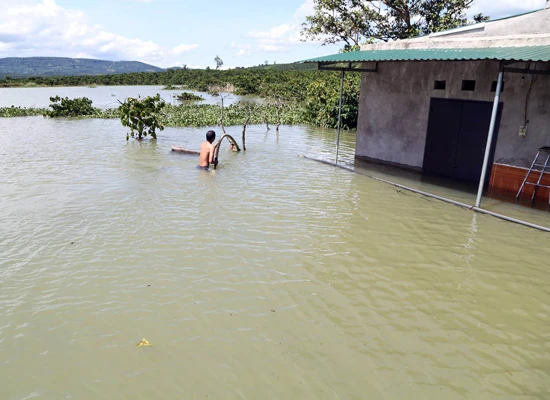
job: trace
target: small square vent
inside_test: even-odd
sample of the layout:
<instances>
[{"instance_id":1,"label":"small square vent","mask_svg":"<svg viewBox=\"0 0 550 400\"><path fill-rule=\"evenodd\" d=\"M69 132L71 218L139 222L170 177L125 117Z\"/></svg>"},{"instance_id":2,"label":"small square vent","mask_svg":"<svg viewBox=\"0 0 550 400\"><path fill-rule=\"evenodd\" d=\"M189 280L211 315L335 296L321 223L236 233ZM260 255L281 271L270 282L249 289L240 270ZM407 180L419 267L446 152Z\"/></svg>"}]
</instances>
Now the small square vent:
<instances>
[{"instance_id":1,"label":"small square vent","mask_svg":"<svg viewBox=\"0 0 550 400\"><path fill-rule=\"evenodd\" d=\"M446 81L444 80L435 80L434 83L434 90L445 90L446 88Z\"/></svg>"},{"instance_id":2,"label":"small square vent","mask_svg":"<svg viewBox=\"0 0 550 400\"><path fill-rule=\"evenodd\" d=\"M476 83L476 81L474 80L463 80L462 83L462 91L475 91Z\"/></svg>"}]
</instances>

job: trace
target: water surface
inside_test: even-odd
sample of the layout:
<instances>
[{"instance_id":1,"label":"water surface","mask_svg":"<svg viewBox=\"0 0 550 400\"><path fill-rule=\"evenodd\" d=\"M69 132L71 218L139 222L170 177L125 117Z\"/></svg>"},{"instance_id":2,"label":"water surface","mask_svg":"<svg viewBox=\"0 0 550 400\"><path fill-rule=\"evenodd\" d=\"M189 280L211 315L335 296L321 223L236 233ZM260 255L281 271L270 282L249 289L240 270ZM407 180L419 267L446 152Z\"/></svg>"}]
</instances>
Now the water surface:
<instances>
[{"instance_id":1,"label":"water surface","mask_svg":"<svg viewBox=\"0 0 550 400\"><path fill-rule=\"evenodd\" d=\"M195 171L196 157L171 153L172 143L197 149L206 129L166 129L156 142L125 142L125 129L115 120L54 120L39 118L0 119L0 383L0 399L404 399L547 399L550 395L550 366L548 234L399 190L375 180L301 158L300 154L327 157L333 153L334 131L282 126L279 134L259 126L249 127L246 153L234 154L222 148L219 169L214 172ZM343 161L352 163L354 134L344 134ZM143 336L153 344L149 347L135 347ZM228 130L239 138L239 126Z\"/></svg>"},{"instance_id":2,"label":"water surface","mask_svg":"<svg viewBox=\"0 0 550 400\"><path fill-rule=\"evenodd\" d=\"M175 104L182 103L173 97L180 94L184 91L193 93L201 96L205 99L196 103L199 104L221 104L219 96L213 96L207 93L188 90L162 90L163 86L108 86L84 87L41 87L19 88L0 88L0 107L9 107L13 105L23 107L46 108L50 106L50 97L54 97L58 95L61 97L75 98L86 97L92 100L94 106L104 109L117 107L129 97L146 96L153 96L158 93L167 102ZM232 94L228 95L224 100L225 105L236 103L241 100L260 101L260 99L247 96L239 96Z\"/></svg>"}]
</instances>

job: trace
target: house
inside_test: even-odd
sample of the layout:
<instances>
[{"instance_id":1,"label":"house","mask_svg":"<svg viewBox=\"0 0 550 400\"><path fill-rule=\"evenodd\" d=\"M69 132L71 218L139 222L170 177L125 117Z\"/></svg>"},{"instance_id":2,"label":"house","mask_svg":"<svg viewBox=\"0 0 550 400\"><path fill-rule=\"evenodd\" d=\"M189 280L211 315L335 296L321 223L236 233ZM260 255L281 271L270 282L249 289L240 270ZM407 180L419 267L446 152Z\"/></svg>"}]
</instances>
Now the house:
<instances>
[{"instance_id":1,"label":"house","mask_svg":"<svg viewBox=\"0 0 550 400\"><path fill-rule=\"evenodd\" d=\"M488 186L491 192L516 194L539 148L550 145L550 0L545 9L538 11L436 33L427 36L385 43L363 45L360 51L317 58L305 62L317 62L320 69L338 69L354 71L352 64L360 63L361 79L361 90L356 143L356 158L372 162L390 164L465 182L481 182L480 189ZM548 188L540 188L537 198L549 201ZM493 134L490 152L485 156L490 130ZM550 154L543 152L538 162L549 162ZM543 177L542 183L550 186L550 172ZM534 186L527 185L523 195L532 193ZM539 172L531 180L538 180ZM482 174L486 160L486 173Z\"/></svg>"}]
</instances>

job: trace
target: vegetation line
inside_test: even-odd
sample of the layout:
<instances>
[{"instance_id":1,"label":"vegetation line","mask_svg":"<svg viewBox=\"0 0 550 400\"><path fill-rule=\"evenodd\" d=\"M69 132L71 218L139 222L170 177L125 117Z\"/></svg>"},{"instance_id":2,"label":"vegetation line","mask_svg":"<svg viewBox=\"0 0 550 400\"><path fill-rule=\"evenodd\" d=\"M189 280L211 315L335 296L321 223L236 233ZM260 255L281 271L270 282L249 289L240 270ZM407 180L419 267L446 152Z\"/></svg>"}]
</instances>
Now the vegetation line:
<instances>
[{"instance_id":1,"label":"vegetation line","mask_svg":"<svg viewBox=\"0 0 550 400\"><path fill-rule=\"evenodd\" d=\"M12 79L8 77L0 81L0 87L59 86L122 85L163 85L165 89L192 90L206 92L225 91L229 90L236 95L249 95L273 100L280 105L280 122L276 115L277 108L269 104L265 110L266 119L259 122L253 114L250 123L264 123L273 125L291 123L307 124L328 128L336 128L337 124L339 91L339 73L312 70L310 65L278 65L253 68L226 70L201 70L173 69L163 72L147 72L110 75L47 77ZM199 126L212 125L209 115L217 113L215 126L219 117L219 108L212 106L186 104L187 108L172 108L168 106L164 111L167 126ZM344 88L343 127L353 130L357 124L357 115L359 100L359 74L348 74ZM32 115L42 115L41 110L17 109L1 109L0 113L1 117ZM224 125L242 125L246 119L234 120L224 115ZM116 117L113 110L94 113L96 117ZM200 100L189 94L181 93L181 100ZM193 112L199 113L192 117Z\"/></svg>"},{"instance_id":2,"label":"vegetation line","mask_svg":"<svg viewBox=\"0 0 550 400\"><path fill-rule=\"evenodd\" d=\"M309 120L303 107L296 104L284 104L280 105L270 104L237 103L224 107L224 113L223 122L225 126L265 124L265 119L274 123L278 120L277 114L278 112L281 124L290 125L315 125ZM159 114L159 120L164 126L173 127L195 127L216 126L220 123L221 107L217 105L195 104L186 104L178 105L166 104ZM53 116L51 109L12 107L0 108L0 117ZM78 116L78 118L88 118L111 119L120 118L120 109L92 110L86 110L87 114Z\"/></svg>"}]
</instances>

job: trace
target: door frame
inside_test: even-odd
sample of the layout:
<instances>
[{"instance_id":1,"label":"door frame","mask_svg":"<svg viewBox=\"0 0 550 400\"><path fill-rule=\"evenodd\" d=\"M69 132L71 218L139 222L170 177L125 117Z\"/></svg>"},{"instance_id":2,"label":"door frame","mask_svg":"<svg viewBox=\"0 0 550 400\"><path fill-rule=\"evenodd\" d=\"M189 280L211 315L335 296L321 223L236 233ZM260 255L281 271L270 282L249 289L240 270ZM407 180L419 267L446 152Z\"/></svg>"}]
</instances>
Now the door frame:
<instances>
[{"instance_id":1,"label":"door frame","mask_svg":"<svg viewBox=\"0 0 550 400\"><path fill-rule=\"evenodd\" d=\"M428 122L426 132L422 170L423 173L431 175L437 175L433 173L424 171L424 165L426 161L426 157L428 148L428 136L431 113L432 113L432 105L434 100L449 102L454 102L480 104L482 103L487 105L495 103L489 100L476 100L452 98L430 97L430 110L428 116ZM490 181L490 178L494 162L494 158L500 127L502 114L504 103L499 101L493 136L493 139L488 162L488 170L485 179L484 186L487 187ZM454 173L452 177L444 177L453 181L460 181L455 179ZM460 135L460 127L459 125L457 141L458 142ZM489 132L488 131L484 141L486 141ZM483 150L486 151L486 143ZM456 151L454 156L456 161ZM480 170L480 176L481 174L481 168Z\"/></svg>"}]
</instances>

